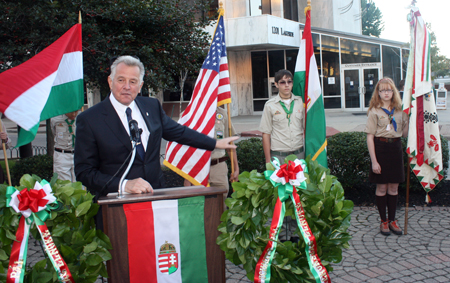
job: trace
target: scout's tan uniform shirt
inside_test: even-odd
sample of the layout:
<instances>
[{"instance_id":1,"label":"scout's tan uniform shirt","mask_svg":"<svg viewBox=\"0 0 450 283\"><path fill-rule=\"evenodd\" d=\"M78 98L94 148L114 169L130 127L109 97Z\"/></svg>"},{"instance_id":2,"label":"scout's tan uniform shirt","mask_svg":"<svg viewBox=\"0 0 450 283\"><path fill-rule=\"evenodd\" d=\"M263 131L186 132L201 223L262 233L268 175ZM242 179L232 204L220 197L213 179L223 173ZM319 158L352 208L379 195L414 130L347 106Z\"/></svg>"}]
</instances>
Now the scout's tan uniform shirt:
<instances>
[{"instance_id":1,"label":"scout's tan uniform shirt","mask_svg":"<svg viewBox=\"0 0 450 283\"><path fill-rule=\"evenodd\" d=\"M229 137L228 122L227 110L224 109L220 107L217 107L215 119L215 133L214 138L218 140L221 139ZM211 154L211 158L212 160L220 158L225 156L226 152L225 149L214 149ZM234 127L231 124L232 135L236 134Z\"/></svg>"},{"instance_id":2,"label":"scout's tan uniform shirt","mask_svg":"<svg viewBox=\"0 0 450 283\"><path fill-rule=\"evenodd\" d=\"M408 115L401 110L397 110L394 112L394 116L397 126L397 131L394 130L393 124L390 123L388 115L380 108L373 108L369 111L368 118L364 132L369 134L373 134L377 137L391 138L395 138L402 137L404 127L407 127L408 119ZM388 132L387 127L389 123L390 125L390 129Z\"/></svg>"},{"instance_id":3,"label":"scout's tan uniform shirt","mask_svg":"<svg viewBox=\"0 0 450 283\"><path fill-rule=\"evenodd\" d=\"M74 150L73 145L74 146L72 137L75 133L76 129L76 122L73 123L72 128L72 133L69 132L69 126L65 120L67 119L70 123L70 121L66 115L60 115L51 119L51 126L54 136L55 144L55 148L66 150Z\"/></svg>"},{"instance_id":4,"label":"scout's tan uniform shirt","mask_svg":"<svg viewBox=\"0 0 450 283\"><path fill-rule=\"evenodd\" d=\"M271 150L283 152L294 151L303 146L304 142L304 111L303 102L301 97L292 95L293 100L291 103L295 102L293 110L290 119L290 125L285 111L280 103L281 99L279 95L277 96L268 100L265 105L260 125L260 132L272 135L271 136ZM286 105L286 109L290 110L290 105Z\"/></svg>"}]
</instances>

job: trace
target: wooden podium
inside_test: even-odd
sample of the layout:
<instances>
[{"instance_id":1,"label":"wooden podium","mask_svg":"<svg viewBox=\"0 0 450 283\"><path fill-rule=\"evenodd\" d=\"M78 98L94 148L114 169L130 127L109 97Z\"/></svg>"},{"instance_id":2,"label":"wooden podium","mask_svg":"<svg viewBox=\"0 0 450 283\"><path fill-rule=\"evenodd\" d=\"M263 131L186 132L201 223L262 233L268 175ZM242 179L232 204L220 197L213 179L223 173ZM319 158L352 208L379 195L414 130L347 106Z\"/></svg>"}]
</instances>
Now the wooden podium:
<instances>
[{"instance_id":1,"label":"wooden podium","mask_svg":"<svg viewBox=\"0 0 450 283\"><path fill-rule=\"evenodd\" d=\"M217 228L220 223L220 217L223 211L224 202L223 195L227 190L217 188L196 186L192 187L180 187L154 190L153 194L128 194L119 199L116 195L109 195L105 197L101 197L98 202L101 206L103 214L104 232L110 238L113 249L111 252L112 256L111 260L107 262L108 277L108 283L130 282L129 273L127 226L125 213L123 209L123 205L129 203L144 202L162 200L176 199L199 196L205 196L204 215L207 269L208 273L208 281L211 283L225 283L225 258L224 253L215 242L220 233Z\"/></svg>"}]
</instances>

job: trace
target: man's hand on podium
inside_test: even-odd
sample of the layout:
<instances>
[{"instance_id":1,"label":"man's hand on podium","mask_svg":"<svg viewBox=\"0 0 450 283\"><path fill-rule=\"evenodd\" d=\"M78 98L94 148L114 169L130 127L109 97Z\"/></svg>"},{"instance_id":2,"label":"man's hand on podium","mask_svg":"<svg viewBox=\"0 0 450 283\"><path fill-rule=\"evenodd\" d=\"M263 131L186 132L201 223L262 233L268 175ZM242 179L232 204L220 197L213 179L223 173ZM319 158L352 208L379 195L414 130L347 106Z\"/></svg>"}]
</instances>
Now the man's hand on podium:
<instances>
[{"instance_id":1,"label":"man's hand on podium","mask_svg":"<svg viewBox=\"0 0 450 283\"><path fill-rule=\"evenodd\" d=\"M153 189L151 185L145 180L141 178L136 178L138 179L127 180L126 184L125 185L125 192L132 193L132 194L147 193L153 193Z\"/></svg>"}]
</instances>

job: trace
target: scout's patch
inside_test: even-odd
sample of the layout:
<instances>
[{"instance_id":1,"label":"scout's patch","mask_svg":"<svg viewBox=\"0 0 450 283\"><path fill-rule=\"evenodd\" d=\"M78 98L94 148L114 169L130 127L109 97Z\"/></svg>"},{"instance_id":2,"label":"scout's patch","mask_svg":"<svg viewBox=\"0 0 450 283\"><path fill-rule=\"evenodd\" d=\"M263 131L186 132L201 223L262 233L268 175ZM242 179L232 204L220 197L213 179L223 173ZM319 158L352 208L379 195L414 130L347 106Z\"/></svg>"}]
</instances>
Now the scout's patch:
<instances>
[{"instance_id":1,"label":"scout's patch","mask_svg":"<svg viewBox=\"0 0 450 283\"><path fill-rule=\"evenodd\" d=\"M224 116L220 113L216 113L216 119L220 121L224 119Z\"/></svg>"},{"instance_id":2,"label":"scout's patch","mask_svg":"<svg viewBox=\"0 0 450 283\"><path fill-rule=\"evenodd\" d=\"M282 114L281 113L281 112L277 110L274 115Z\"/></svg>"},{"instance_id":3,"label":"scout's patch","mask_svg":"<svg viewBox=\"0 0 450 283\"><path fill-rule=\"evenodd\" d=\"M217 131L216 134L216 139L223 139L224 136L223 131Z\"/></svg>"}]
</instances>

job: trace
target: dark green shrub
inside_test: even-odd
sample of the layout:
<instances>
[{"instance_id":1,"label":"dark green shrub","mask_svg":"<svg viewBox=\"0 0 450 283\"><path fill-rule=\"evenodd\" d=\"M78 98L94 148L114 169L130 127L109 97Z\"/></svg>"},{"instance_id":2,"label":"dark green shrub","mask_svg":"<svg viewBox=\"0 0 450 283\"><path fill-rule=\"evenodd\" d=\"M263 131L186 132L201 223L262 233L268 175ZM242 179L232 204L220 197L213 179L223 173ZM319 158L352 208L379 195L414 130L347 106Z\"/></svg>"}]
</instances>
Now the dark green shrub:
<instances>
[{"instance_id":1,"label":"dark green shrub","mask_svg":"<svg viewBox=\"0 0 450 283\"><path fill-rule=\"evenodd\" d=\"M368 177L371 166L371 162L367 147L366 138L366 133L360 132L343 132L328 138L327 154L328 158L328 166L332 175L336 176L342 185L346 190L357 188L359 184L368 182ZM444 180L447 174L449 156L449 151L448 142L441 134L441 143L443 156ZM411 170L410 179L410 190L422 190L422 186ZM404 155L405 173L405 177L408 164L408 158L406 153L407 139L402 137L402 143ZM399 186L406 187L406 181ZM438 188L442 185L442 182L435 187Z\"/></svg>"},{"instance_id":2,"label":"dark green shrub","mask_svg":"<svg viewBox=\"0 0 450 283\"><path fill-rule=\"evenodd\" d=\"M32 174L40 176L46 180L51 180L53 175L53 160L52 156L46 155L36 155L31 157L25 158L18 160L13 168L11 168L11 181L13 185L18 185L22 176L26 174Z\"/></svg>"},{"instance_id":3,"label":"dark green shrub","mask_svg":"<svg viewBox=\"0 0 450 283\"><path fill-rule=\"evenodd\" d=\"M239 167L239 171L242 172L246 171L250 172L256 169L258 172L262 172L266 170L265 165L265 159L262 144L261 138L250 138L236 143L237 147L236 151ZM231 168L229 159L227 162L229 168Z\"/></svg>"},{"instance_id":4,"label":"dark green shrub","mask_svg":"<svg viewBox=\"0 0 450 283\"><path fill-rule=\"evenodd\" d=\"M327 152L328 162L328 168L330 169L330 173L338 178L344 190L350 189L355 187L359 184L367 181L371 164L369 153L367 147L366 138L366 134L362 132L342 132L328 138Z\"/></svg>"}]
</instances>

